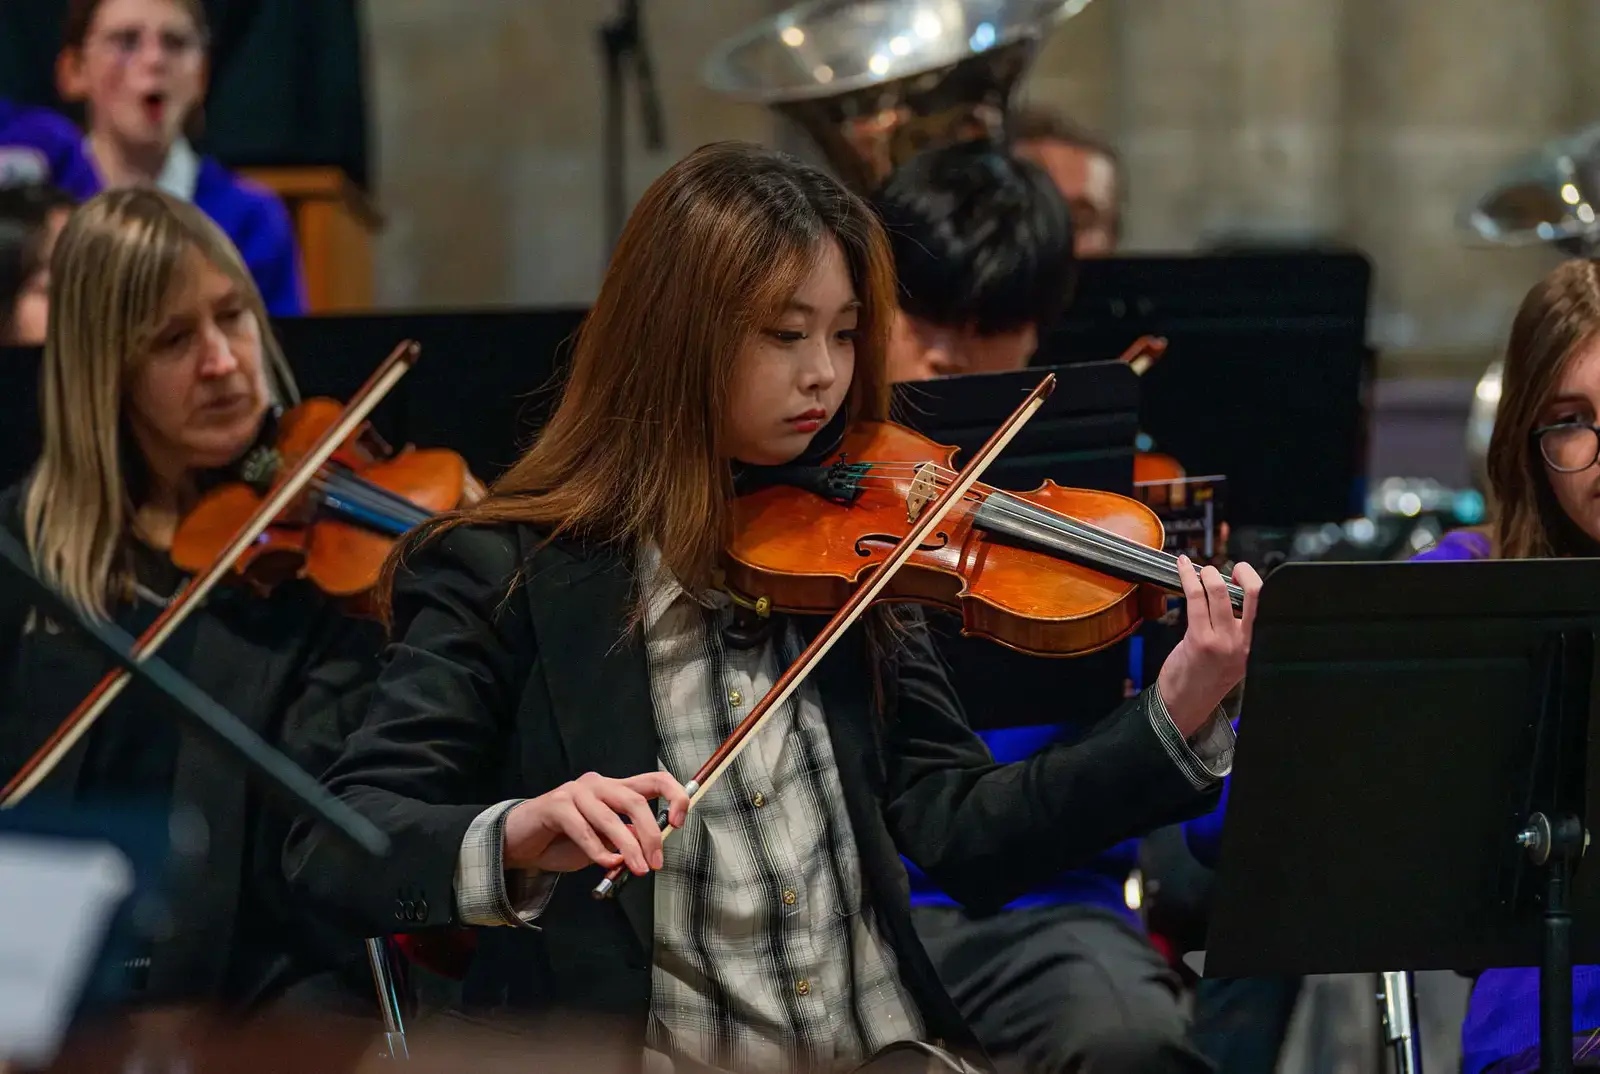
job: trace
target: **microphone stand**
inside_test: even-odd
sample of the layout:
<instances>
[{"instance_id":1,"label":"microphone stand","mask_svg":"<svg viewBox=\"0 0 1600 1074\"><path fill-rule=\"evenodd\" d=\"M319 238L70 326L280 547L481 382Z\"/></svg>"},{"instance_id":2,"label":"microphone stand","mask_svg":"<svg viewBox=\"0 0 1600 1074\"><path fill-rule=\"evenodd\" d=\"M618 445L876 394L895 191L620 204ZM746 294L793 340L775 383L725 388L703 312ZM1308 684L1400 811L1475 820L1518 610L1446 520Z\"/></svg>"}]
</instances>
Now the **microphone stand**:
<instances>
[{"instance_id":1,"label":"microphone stand","mask_svg":"<svg viewBox=\"0 0 1600 1074\"><path fill-rule=\"evenodd\" d=\"M665 142L660 105L647 48L644 42L639 13L639 0L622 0L622 10L616 18L603 24L599 32L605 65L605 95L602 169L605 177L605 258L609 257L622 229L627 207L626 122L623 99L624 65L631 59L638 88L645 147L653 152L662 150Z\"/></svg>"},{"instance_id":2,"label":"microphone stand","mask_svg":"<svg viewBox=\"0 0 1600 1074\"><path fill-rule=\"evenodd\" d=\"M34 606L56 623L79 630L101 653L129 671L136 685L169 716L196 731L236 759L280 799L309 811L343 838L372 857L384 857L389 851L389 840L376 826L332 795L311 776L157 656L141 661L133 657L134 639L118 626L85 618L34 572L26 550L11 534L0 529L0 574L12 574L13 584L31 595Z\"/></svg>"}]
</instances>

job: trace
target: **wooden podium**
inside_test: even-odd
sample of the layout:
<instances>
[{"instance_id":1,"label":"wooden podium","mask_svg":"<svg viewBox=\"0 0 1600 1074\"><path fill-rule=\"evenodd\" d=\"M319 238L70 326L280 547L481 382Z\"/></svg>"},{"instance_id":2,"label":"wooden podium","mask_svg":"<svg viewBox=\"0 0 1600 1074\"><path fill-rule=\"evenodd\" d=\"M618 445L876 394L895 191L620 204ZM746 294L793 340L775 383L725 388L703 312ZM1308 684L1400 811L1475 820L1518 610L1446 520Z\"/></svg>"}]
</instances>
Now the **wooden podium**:
<instances>
[{"instance_id":1,"label":"wooden podium","mask_svg":"<svg viewBox=\"0 0 1600 1074\"><path fill-rule=\"evenodd\" d=\"M373 201L342 170L332 167L242 168L240 174L275 191L285 202L294 225L306 288L309 314L370 310L373 304L373 245L384 220Z\"/></svg>"}]
</instances>

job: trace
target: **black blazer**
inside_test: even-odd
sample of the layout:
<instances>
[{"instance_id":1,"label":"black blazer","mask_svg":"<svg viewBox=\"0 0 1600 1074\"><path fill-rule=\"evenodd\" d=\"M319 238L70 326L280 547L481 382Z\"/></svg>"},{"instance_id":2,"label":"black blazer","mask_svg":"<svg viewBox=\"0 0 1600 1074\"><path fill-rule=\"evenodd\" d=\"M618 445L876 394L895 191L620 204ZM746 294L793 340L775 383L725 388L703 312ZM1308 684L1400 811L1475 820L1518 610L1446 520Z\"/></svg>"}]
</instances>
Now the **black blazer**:
<instances>
[{"instance_id":1,"label":"black blazer","mask_svg":"<svg viewBox=\"0 0 1600 1074\"><path fill-rule=\"evenodd\" d=\"M366 721L324 777L331 790L392 834L393 853L378 864L350 856L315 824L296 823L284 859L292 883L364 934L454 923L453 884L459 848L472 819L498 800L537 796L590 770L617 778L657 768L658 744L642 638L622 631L637 594L630 561L566 541L545 542L529 527L461 527L411 553L394 592L394 634ZM1217 792L1197 792L1169 757L1148 720L1145 698L1132 700L1081 744L1051 748L1021 763L998 765L969 727L925 632L915 631L884 673L889 713L873 712L864 640L843 637L816 672L869 897L933 1037L974 1053L978 1046L942 986L913 929L902 852L951 895L977 911L991 910L1126 838L1209 809ZM654 886L650 878L632 878L612 902L589 897L600 871L595 866L560 881L537 929L483 929L462 998L482 1011L617 1014L637 1035L612 1041L637 1056L650 1000Z\"/></svg>"},{"instance_id":2,"label":"black blazer","mask_svg":"<svg viewBox=\"0 0 1600 1074\"><path fill-rule=\"evenodd\" d=\"M143 1003L217 1000L226 1008L246 1011L300 989L319 1007L336 998L349 1013L373 1017L377 1013L361 943L296 907L281 872L281 848L290 823L279 801L268 803L234 760L221 757L210 745L185 734L178 742L170 789L172 808L194 810L205 820L206 836L198 856L173 855L167 881L176 928L151 950L148 976L137 996ZM294 584L263 600L226 586L219 587L162 649L161 656L196 686L312 773L321 772L364 713L383 638L375 624L347 619L308 585ZM110 667L71 630L24 629L30 608L15 587L0 586L0 779L11 777ZM138 689L129 688L29 799L78 799L89 752L118 719L142 720ZM20 538L19 488L0 493L0 523ZM120 791L161 796L169 788L139 786L136 775ZM106 757L112 768L135 758Z\"/></svg>"}]
</instances>

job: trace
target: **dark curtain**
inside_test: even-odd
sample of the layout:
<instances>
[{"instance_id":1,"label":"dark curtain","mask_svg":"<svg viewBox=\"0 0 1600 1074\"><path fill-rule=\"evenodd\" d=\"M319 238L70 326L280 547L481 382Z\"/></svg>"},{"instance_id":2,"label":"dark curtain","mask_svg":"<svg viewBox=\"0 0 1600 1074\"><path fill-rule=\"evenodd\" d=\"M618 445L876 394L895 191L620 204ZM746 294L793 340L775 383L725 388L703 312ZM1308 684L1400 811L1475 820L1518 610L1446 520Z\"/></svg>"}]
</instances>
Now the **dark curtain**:
<instances>
[{"instance_id":1,"label":"dark curtain","mask_svg":"<svg viewBox=\"0 0 1600 1074\"><path fill-rule=\"evenodd\" d=\"M206 130L199 147L231 167L332 165L343 169L361 186L370 187L366 100L364 28L358 0L204 0L212 31L212 77L206 103ZM62 109L55 93L53 66L59 48L66 0L0 0L0 97ZM79 122L82 116L63 108Z\"/></svg>"}]
</instances>

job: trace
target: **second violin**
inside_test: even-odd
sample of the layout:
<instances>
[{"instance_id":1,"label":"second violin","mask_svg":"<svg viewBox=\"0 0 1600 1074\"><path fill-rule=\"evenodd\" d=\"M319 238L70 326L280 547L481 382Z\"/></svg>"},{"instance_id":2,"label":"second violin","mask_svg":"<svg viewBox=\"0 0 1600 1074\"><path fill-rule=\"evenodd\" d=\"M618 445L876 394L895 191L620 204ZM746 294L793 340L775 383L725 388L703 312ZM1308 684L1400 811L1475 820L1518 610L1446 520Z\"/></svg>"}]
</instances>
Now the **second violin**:
<instances>
[{"instance_id":1,"label":"second violin","mask_svg":"<svg viewBox=\"0 0 1600 1074\"><path fill-rule=\"evenodd\" d=\"M367 421L350 434L312 478L307 489L279 514L237 562L236 573L261 590L297 576L311 580L322 591L364 609L394 540L435 514L472 502L483 491L459 453L443 448L394 450ZM340 418L344 408L331 399L313 398L280 416L273 441L252 453L239 468L240 480L212 488L185 517L175 536L170 557L183 570L198 571L210 564L260 505L264 494L283 473L295 467ZM408 361L414 361L421 347L409 341L400 345Z\"/></svg>"}]
</instances>

